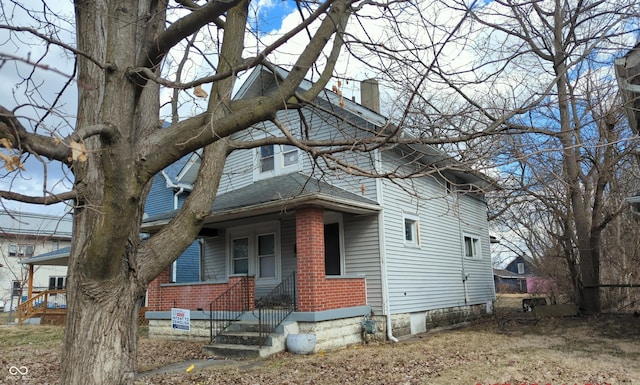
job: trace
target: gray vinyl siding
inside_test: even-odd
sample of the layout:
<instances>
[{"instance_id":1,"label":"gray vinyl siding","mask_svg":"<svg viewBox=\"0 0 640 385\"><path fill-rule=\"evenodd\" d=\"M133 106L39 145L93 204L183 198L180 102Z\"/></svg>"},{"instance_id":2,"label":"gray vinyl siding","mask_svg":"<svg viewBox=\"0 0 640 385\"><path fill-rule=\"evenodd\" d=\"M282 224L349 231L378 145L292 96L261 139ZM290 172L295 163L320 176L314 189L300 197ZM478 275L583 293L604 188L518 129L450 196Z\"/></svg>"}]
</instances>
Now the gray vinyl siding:
<instances>
[{"instance_id":1,"label":"gray vinyl siding","mask_svg":"<svg viewBox=\"0 0 640 385\"><path fill-rule=\"evenodd\" d=\"M485 201L469 195L459 195L460 211L465 214L462 224L463 232L478 237L480 241L481 254L479 258L465 258L465 270L468 274L468 279L467 284L471 303L481 303L494 298L495 294L495 288L493 280L493 272L490 253L490 241L487 217L487 209Z\"/></svg>"},{"instance_id":2,"label":"gray vinyl siding","mask_svg":"<svg viewBox=\"0 0 640 385\"><path fill-rule=\"evenodd\" d=\"M250 150L238 150L231 153L226 159L223 174L220 179L220 183L217 194L223 194L233 190L247 186L253 182L253 152Z\"/></svg>"},{"instance_id":3,"label":"gray vinyl siding","mask_svg":"<svg viewBox=\"0 0 640 385\"><path fill-rule=\"evenodd\" d=\"M281 221L281 265L282 279L285 279L290 276L293 272L297 270L297 260L294 252L296 241L296 227L295 217L292 216Z\"/></svg>"},{"instance_id":4,"label":"gray vinyl siding","mask_svg":"<svg viewBox=\"0 0 640 385\"><path fill-rule=\"evenodd\" d=\"M488 245L488 229L486 225L486 207L483 202L464 196L457 197L447 196L445 189L437 179L428 177L407 181L382 181L383 193L384 246L386 251L388 281L391 313L394 314L427 310L487 302L493 299L493 292L486 287L492 283L492 276L486 276L485 272L491 269ZM417 216L419 221L420 247L404 245L404 221L403 212ZM463 235L466 231L481 239L482 258L472 260L463 256ZM396 182L419 194L420 200L399 187ZM466 297L463 282L463 270L469 274ZM394 159L384 154L384 159L388 167L393 167Z\"/></svg>"},{"instance_id":5,"label":"gray vinyl siding","mask_svg":"<svg viewBox=\"0 0 640 385\"><path fill-rule=\"evenodd\" d=\"M382 294L380 252L378 215L362 216L351 216L347 215L343 218L344 230L345 274L364 274L366 278L367 294L367 304L371 306L373 311L377 314L382 314Z\"/></svg>"},{"instance_id":6,"label":"gray vinyl siding","mask_svg":"<svg viewBox=\"0 0 640 385\"><path fill-rule=\"evenodd\" d=\"M225 240L226 238L224 229L218 229L218 236L211 238L205 238L204 243L204 248L202 266L202 281L221 281L226 280L228 276L227 259L225 247Z\"/></svg>"},{"instance_id":7,"label":"gray vinyl siding","mask_svg":"<svg viewBox=\"0 0 640 385\"><path fill-rule=\"evenodd\" d=\"M218 194L222 194L251 184L254 180L254 172L257 166L256 161L256 148L247 150L237 150L231 153L227 158L223 175L221 179ZM364 134L345 122L340 122L334 117L324 112L304 107L302 111L309 127L308 133L311 139L318 140L329 140L343 137ZM321 163L322 172L316 176L321 178L325 181L352 193L361 195L375 201L377 196L375 179L371 178L350 176L341 171L330 171ZM233 139L261 138L267 136L282 136L280 129L270 122L264 122L256 125L250 130L241 132L242 137L238 136ZM360 153L347 152L337 155L352 164L371 171L375 166L375 152L367 153ZM301 127L298 112L288 110L278 112L277 117L283 125L289 128L294 135L300 137L305 129ZM309 175L318 170L318 165L314 165L311 158L300 150L301 168L297 170ZM356 119L358 124L371 125L360 119ZM339 125L339 129L329 124Z\"/></svg>"},{"instance_id":8,"label":"gray vinyl siding","mask_svg":"<svg viewBox=\"0 0 640 385\"><path fill-rule=\"evenodd\" d=\"M321 160L319 165L314 165L309 157L303 155L303 173L310 175L314 173L316 177L352 193L361 195L376 202L377 195L375 178L371 178L348 175L343 171L334 171L327 168ZM310 128L309 132L312 139L317 140L332 140L344 138L361 137L365 134L346 122L342 122L326 113L315 110L306 109L302 111ZM375 157L377 153L374 151L365 153L347 152L333 155L354 166L367 170L373 170L375 166ZM360 127L371 125L361 119L356 119Z\"/></svg>"}]
</instances>

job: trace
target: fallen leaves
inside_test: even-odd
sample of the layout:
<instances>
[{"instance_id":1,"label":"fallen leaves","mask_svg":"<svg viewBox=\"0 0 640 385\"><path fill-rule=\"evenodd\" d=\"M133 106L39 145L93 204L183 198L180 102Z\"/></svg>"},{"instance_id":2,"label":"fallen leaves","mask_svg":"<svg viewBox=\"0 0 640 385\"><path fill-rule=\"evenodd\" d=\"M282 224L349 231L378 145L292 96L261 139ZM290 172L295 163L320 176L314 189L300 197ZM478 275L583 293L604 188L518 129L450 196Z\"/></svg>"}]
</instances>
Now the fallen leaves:
<instances>
[{"instance_id":1,"label":"fallen leaves","mask_svg":"<svg viewBox=\"0 0 640 385\"><path fill-rule=\"evenodd\" d=\"M226 360L207 366L189 365L170 373L145 375L136 379L136 385L170 384L174 385L213 384L227 385L236 384L256 385L276 384L291 385L334 384L347 385L426 384L553 383L598 383L627 384L640 377L640 348L637 343L640 336L636 318L631 317L602 316L598 318L575 318L542 320L534 325L510 325L509 334L499 333L495 319L488 319L460 329L428 333L394 343L383 343L372 345L355 345L342 349L311 355L278 354L270 358L240 361ZM0 366L7 367L14 365L29 367L29 375L21 384L57 384L61 344L59 331L56 341L35 342L39 330L48 331L37 338L43 340L55 330L41 326L29 328L6 327L0 334ZM203 343L190 341L170 341L141 337L138 344L138 372L167 366L172 363L208 359L202 350ZM6 371L0 374L0 383L11 383ZM25 330L30 330L28 337L22 334Z\"/></svg>"}]
</instances>

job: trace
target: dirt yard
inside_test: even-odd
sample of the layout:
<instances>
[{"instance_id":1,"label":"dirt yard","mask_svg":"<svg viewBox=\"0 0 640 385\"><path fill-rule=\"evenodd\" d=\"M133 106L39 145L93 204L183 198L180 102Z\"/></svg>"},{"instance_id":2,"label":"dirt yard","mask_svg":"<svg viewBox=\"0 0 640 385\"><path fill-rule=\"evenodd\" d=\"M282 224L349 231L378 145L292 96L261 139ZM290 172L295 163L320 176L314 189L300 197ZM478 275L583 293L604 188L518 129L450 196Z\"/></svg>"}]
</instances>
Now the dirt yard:
<instances>
[{"instance_id":1,"label":"dirt yard","mask_svg":"<svg viewBox=\"0 0 640 385\"><path fill-rule=\"evenodd\" d=\"M265 360L236 361L216 359L214 365L204 365L207 361L197 361L194 369L188 372L182 370L166 374L141 373L135 384L364 384L422 384L465 385L598 384L640 384L640 319L630 315L606 315L589 318L552 318L535 321L510 318L507 313L522 306L519 298L501 298L496 316L451 330L425 333L399 342L352 346L341 350L302 356L283 353ZM0 383L33 384L56 384L62 332L62 328L41 326L19 327L3 325L0 329L0 360L4 369L0 375ZM139 344L138 371L143 372L165 366L171 363L196 359L205 360L211 358L202 354L201 344L192 342L150 340L143 336ZM12 366L29 368L26 376L9 373Z\"/></svg>"}]
</instances>

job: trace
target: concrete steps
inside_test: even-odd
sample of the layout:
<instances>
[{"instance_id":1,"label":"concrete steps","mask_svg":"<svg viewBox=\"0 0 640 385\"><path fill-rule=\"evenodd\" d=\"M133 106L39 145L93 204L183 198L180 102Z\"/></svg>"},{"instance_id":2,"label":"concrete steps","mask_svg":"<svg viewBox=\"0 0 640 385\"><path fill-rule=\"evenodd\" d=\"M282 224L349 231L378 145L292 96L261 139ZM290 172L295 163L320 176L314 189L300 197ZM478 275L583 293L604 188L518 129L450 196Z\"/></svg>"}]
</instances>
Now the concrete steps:
<instances>
[{"instance_id":1,"label":"concrete steps","mask_svg":"<svg viewBox=\"0 0 640 385\"><path fill-rule=\"evenodd\" d=\"M243 357L250 358L265 357L285 350L286 338L286 334L292 333L290 324L289 327L280 326L276 332L271 334L266 337L261 347L260 340L259 326L258 321L249 320L233 322L225 331L216 337L215 343L204 347L205 351L214 355L224 357ZM297 323L294 328L297 329Z\"/></svg>"}]
</instances>

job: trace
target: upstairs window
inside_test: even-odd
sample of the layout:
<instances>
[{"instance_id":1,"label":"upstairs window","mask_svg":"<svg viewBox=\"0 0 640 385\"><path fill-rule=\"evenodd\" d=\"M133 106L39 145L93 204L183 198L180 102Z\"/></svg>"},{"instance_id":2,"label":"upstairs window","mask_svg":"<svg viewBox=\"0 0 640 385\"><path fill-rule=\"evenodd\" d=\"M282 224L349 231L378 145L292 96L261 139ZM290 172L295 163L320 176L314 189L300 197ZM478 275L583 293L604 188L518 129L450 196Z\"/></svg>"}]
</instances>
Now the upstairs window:
<instances>
[{"instance_id":1,"label":"upstairs window","mask_svg":"<svg viewBox=\"0 0 640 385\"><path fill-rule=\"evenodd\" d=\"M480 257L479 250L479 244L480 242L478 238L471 236L464 236L464 248L465 256L471 258L478 258Z\"/></svg>"},{"instance_id":2,"label":"upstairs window","mask_svg":"<svg viewBox=\"0 0 640 385\"><path fill-rule=\"evenodd\" d=\"M9 244L9 256L12 257L29 258L33 256L35 247L31 244Z\"/></svg>"},{"instance_id":3,"label":"upstairs window","mask_svg":"<svg viewBox=\"0 0 640 385\"><path fill-rule=\"evenodd\" d=\"M517 263L517 273L520 274L525 274L525 267L524 263Z\"/></svg>"},{"instance_id":4,"label":"upstairs window","mask_svg":"<svg viewBox=\"0 0 640 385\"><path fill-rule=\"evenodd\" d=\"M283 148L283 155L284 167L297 166L299 157L298 154L298 148L294 146L288 145L284 145Z\"/></svg>"},{"instance_id":5,"label":"upstairs window","mask_svg":"<svg viewBox=\"0 0 640 385\"><path fill-rule=\"evenodd\" d=\"M260 166L261 172L265 172L272 171L275 169L274 145L268 145L260 147Z\"/></svg>"},{"instance_id":6,"label":"upstairs window","mask_svg":"<svg viewBox=\"0 0 640 385\"><path fill-rule=\"evenodd\" d=\"M294 172L299 170L299 151L297 147L290 145L267 145L259 148L257 156L258 157L256 171L257 169L256 177L257 179Z\"/></svg>"}]
</instances>

